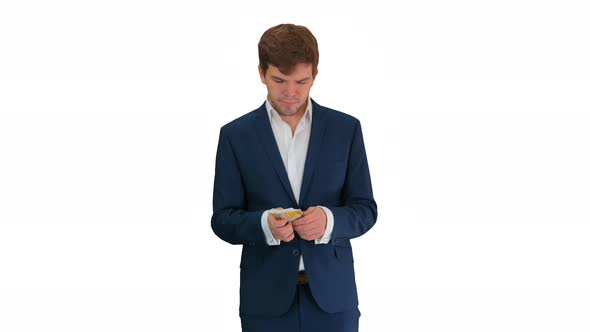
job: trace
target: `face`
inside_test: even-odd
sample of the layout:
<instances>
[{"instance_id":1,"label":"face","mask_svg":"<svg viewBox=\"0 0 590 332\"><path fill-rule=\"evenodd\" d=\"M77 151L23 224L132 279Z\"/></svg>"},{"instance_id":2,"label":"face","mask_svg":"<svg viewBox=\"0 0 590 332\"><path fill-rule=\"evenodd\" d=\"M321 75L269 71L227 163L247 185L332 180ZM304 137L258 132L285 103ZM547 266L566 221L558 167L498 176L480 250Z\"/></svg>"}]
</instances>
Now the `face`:
<instances>
[{"instance_id":1,"label":"face","mask_svg":"<svg viewBox=\"0 0 590 332\"><path fill-rule=\"evenodd\" d=\"M314 80L312 73L312 64L301 63L296 65L293 69L290 75L286 75L280 72L276 66L269 65L265 75L259 66L259 71L262 82L266 85L268 92L268 98L274 109L282 116L293 116L297 114L302 114L305 110L310 90L313 84Z\"/></svg>"}]
</instances>

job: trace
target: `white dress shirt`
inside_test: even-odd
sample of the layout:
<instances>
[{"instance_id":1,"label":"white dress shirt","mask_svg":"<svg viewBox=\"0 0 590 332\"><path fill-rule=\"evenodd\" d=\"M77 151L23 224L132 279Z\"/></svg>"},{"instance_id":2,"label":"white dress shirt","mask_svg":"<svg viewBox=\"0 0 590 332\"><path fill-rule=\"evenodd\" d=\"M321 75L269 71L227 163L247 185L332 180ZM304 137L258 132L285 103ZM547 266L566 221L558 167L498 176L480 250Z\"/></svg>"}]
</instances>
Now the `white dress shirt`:
<instances>
[{"instance_id":1,"label":"white dress shirt","mask_svg":"<svg viewBox=\"0 0 590 332\"><path fill-rule=\"evenodd\" d=\"M312 103L308 97L307 107L305 113L299 122L293 135L290 125L282 120L280 116L267 99L266 103L266 107L274 136L284 165L288 176L289 182L296 200L299 201L305 163L311 131L312 115ZM315 240L315 244L326 244L330 241L334 223L334 218L332 212L326 207L320 206L325 212L327 216L327 223L325 232L322 238ZM269 209L262 214L261 223L268 245L280 245L280 240L275 239L272 234L267 221ZM304 270L303 256L300 256L299 271Z\"/></svg>"}]
</instances>

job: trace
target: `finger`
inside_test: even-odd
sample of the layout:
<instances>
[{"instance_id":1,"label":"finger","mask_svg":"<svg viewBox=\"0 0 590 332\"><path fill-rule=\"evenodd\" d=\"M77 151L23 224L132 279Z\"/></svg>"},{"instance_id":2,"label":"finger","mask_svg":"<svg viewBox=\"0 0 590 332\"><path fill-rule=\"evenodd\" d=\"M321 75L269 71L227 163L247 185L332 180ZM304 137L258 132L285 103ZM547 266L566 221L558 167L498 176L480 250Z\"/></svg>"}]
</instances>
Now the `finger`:
<instances>
[{"instance_id":1,"label":"finger","mask_svg":"<svg viewBox=\"0 0 590 332\"><path fill-rule=\"evenodd\" d=\"M307 230L307 225L295 225L294 223L293 228L294 229L300 232L303 231Z\"/></svg>"},{"instance_id":2,"label":"finger","mask_svg":"<svg viewBox=\"0 0 590 332\"><path fill-rule=\"evenodd\" d=\"M309 235L310 233L317 232L319 229L320 228L315 225L306 225L301 228L301 231Z\"/></svg>"},{"instance_id":3,"label":"finger","mask_svg":"<svg viewBox=\"0 0 590 332\"><path fill-rule=\"evenodd\" d=\"M315 235L313 234L318 234L320 231L321 230L317 227L302 227L304 228L297 229L295 230L299 233L298 234L308 237Z\"/></svg>"},{"instance_id":4,"label":"finger","mask_svg":"<svg viewBox=\"0 0 590 332\"><path fill-rule=\"evenodd\" d=\"M300 225L294 225L293 228L301 232L305 232L309 233L311 231L316 230L320 228L320 225L317 223L312 223L314 222L306 224Z\"/></svg>"},{"instance_id":5,"label":"finger","mask_svg":"<svg viewBox=\"0 0 590 332\"><path fill-rule=\"evenodd\" d=\"M317 231L313 231L306 234L307 240L313 240L321 238L323 234Z\"/></svg>"},{"instance_id":6,"label":"finger","mask_svg":"<svg viewBox=\"0 0 590 332\"><path fill-rule=\"evenodd\" d=\"M281 234L280 232L279 239L284 240L285 240L289 237L291 233L289 232L282 232Z\"/></svg>"},{"instance_id":7,"label":"finger","mask_svg":"<svg viewBox=\"0 0 590 332\"><path fill-rule=\"evenodd\" d=\"M308 210L302 211L302 215L304 215L304 216L309 214L313 212L317 207L309 207L311 208L306 209Z\"/></svg>"},{"instance_id":8,"label":"finger","mask_svg":"<svg viewBox=\"0 0 590 332\"><path fill-rule=\"evenodd\" d=\"M311 219L316 219L320 217L321 215L320 216L321 211L317 208L311 211L307 210L309 211L305 214L304 214L302 218Z\"/></svg>"},{"instance_id":9,"label":"finger","mask_svg":"<svg viewBox=\"0 0 590 332\"><path fill-rule=\"evenodd\" d=\"M277 217L272 214L268 214L268 217L267 217L269 221L273 221L281 219L279 218L281 217Z\"/></svg>"},{"instance_id":10,"label":"finger","mask_svg":"<svg viewBox=\"0 0 590 332\"><path fill-rule=\"evenodd\" d=\"M304 240L311 241L319 237L317 237L312 234L313 235L306 234L308 235L301 236Z\"/></svg>"},{"instance_id":11,"label":"finger","mask_svg":"<svg viewBox=\"0 0 590 332\"><path fill-rule=\"evenodd\" d=\"M275 229L278 234L282 237L286 237L292 230L290 228L286 227L279 227Z\"/></svg>"},{"instance_id":12,"label":"finger","mask_svg":"<svg viewBox=\"0 0 590 332\"><path fill-rule=\"evenodd\" d=\"M286 232L293 232L293 226L289 223L291 222L287 222L285 225L280 228L282 230Z\"/></svg>"},{"instance_id":13,"label":"finger","mask_svg":"<svg viewBox=\"0 0 590 332\"><path fill-rule=\"evenodd\" d=\"M310 233L310 228L308 227L302 226L298 226L300 227L294 227L294 231L301 235L306 236Z\"/></svg>"},{"instance_id":14,"label":"finger","mask_svg":"<svg viewBox=\"0 0 590 332\"><path fill-rule=\"evenodd\" d=\"M289 242L294 239L294 232L291 232L289 236L287 237L286 241Z\"/></svg>"},{"instance_id":15,"label":"finger","mask_svg":"<svg viewBox=\"0 0 590 332\"><path fill-rule=\"evenodd\" d=\"M312 240L316 238L315 233L307 233L304 235L305 240Z\"/></svg>"},{"instance_id":16,"label":"finger","mask_svg":"<svg viewBox=\"0 0 590 332\"><path fill-rule=\"evenodd\" d=\"M272 222L273 224L273 226L277 228L281 228L287 226L289 223L287 219L276 219Z\"/></svg>"},{"instance_id":17,"label":"finger","mask_svg":"<svg viewBox=\"0 0 590 332\"><path fill-rule=\"evenodd\" d=\"M294 237L294 232L292 231L289 232L285 232L282 237L281 235L282 240L287 242L291 241Z\"/></svg>"},{"instance_id":18,"label":"finger","mask_svg":"<svg viewBox=\"0 0 590 332\"><path fill-rule=\"evenodd\" d=\"M294 229L288 225L279 229L278 230L284 239L285 238L287 237L294 232Z\"/></svg>"},{"instance_id":19,"label":"finger","mask_svg":"<svg viewBox=\"0 0 590 332\"><path fill-rule=\"evenodd\" d=\"M325 229L323 229L320 227L314 227L312 228L307 230L303 232L308 238L313 239L321 238L325 232Z\"/></svg>"},{"instance_id":20,"label":"finger","mask_svg":"<svg viewBox=\"0 0 590 332\"><path fill-rule=\"evenodd\" d=\"M305 217L302 217L293 221L293 225L303 225L308 224L313 221L312 217L308 216L303 216Z\"/></svg>"}]
</instances>

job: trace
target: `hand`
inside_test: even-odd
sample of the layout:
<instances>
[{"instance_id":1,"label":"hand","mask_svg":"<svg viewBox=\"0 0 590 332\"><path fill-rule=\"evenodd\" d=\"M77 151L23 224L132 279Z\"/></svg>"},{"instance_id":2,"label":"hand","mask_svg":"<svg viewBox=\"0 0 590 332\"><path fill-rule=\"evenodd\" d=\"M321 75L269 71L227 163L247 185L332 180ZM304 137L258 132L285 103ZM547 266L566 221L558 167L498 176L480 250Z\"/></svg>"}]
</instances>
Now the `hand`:
<instances>
[{"instance_id":1,"label":"hand","mask_svg":"<svg viewBox=\"0 0 590 332\"><path fill-rule=\"evenodd\" d=\"M294 231L292 226L290 222L285 219L279 219L275 217L269 213L267 219L270 231L275 239L286 242L290 242L294 237Z\"/></svg>"},{"instance_id":2,"label":"hand","mask_svg":"<svg viewBox=\"0 0 590 332\"><path fill-rule=\"evenodd\" d=\"M327 216L322 207L311 207L306 210L302 212L302 217L291 222L294 230L302 239L307 240L313 240L320 239L324 234L326 229L327 223Z\"/></svg>"}]
</instances>

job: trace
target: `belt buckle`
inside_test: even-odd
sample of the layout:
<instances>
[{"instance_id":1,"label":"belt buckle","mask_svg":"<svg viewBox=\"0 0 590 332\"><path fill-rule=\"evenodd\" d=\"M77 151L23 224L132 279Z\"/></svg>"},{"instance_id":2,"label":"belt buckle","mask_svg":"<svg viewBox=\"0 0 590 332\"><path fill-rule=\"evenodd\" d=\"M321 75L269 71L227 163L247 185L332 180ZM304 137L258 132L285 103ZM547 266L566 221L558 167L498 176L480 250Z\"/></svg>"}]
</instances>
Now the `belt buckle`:
<instances>
[{"instance_id":1,"label":"belt buckle","mask_svg":"<svg viewBox=\"0 0 590 332\"><path fill-rule=\"evenodd\" d=\"M297 284L302 285L308 284L308 279L306 273L303 271L299 271L298 273Z\"/></svg>"}]
</instances>

